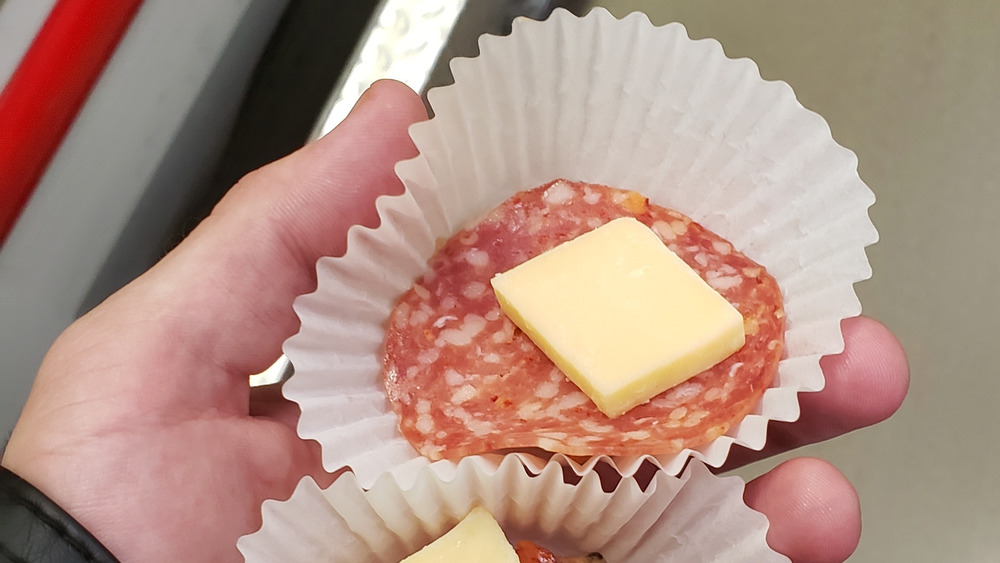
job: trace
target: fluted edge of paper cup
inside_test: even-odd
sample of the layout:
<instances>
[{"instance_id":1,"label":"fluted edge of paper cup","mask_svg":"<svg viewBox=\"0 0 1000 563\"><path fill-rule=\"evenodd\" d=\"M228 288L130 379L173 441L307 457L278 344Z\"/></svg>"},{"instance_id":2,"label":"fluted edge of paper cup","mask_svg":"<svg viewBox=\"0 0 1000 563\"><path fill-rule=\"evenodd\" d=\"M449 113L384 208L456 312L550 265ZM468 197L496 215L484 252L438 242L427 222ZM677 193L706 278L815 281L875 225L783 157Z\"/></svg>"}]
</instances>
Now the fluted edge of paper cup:
<instances>
[{"instance_id":1,"label":"fluted edge of paper cup","mask_svg":"<svg viewBox=\"0 0 1000 563\"><path fill-rule=\"evenodd\" d=\"M566 484L562 465L551 462L531 472L511 457L495 465L470 457L451 468L425 467L401 478L385 473L366 491L349 472L324 491L310 478L304 478L287 501L267 501L262 505L263 523L259 531L239 539L237 546L248 562L308 561L349 562L362 561L397 562L446 532L477 505L493 514L512 543L526 538L565 555L582 555L597 551L615 563L670 561L789 561L769 548L766 542L767 518L745 506L742 500L743 482L737 477L716 478L702 464L693 464L678 478L658 471L643 488L634 478L624 478L607 493L597 473L589 472L577 484Z\"/></svg>"}]
</instances>

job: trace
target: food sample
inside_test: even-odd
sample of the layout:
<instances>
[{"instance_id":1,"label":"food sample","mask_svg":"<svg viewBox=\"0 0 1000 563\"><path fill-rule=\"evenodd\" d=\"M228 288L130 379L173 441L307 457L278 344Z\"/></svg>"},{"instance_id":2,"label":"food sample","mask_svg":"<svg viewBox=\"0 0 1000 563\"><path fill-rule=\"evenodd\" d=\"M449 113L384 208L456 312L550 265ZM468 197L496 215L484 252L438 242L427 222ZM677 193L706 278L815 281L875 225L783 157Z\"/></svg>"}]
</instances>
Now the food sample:
<instances>
[{"instance_id":1,"label":"food sample","mask_svg":"<svg viewBox=\"0 0 1000 563\"><path fill-rule=\"evenodd\" d=\"M399 417L401 434L424 456L431 459L451 458L503 449L536 447L570 455L666 455L713 440L749 413L771 383L782 353L784 322L781 293L774 279L759 265L733 248L730 243L678 212L651 204L640 194L608 187L559 180L514 196L447 240L429 261L427 272L398 300L387 325L383 370L388 399ZM621 217L635 217L743 315L746 344L728 358L615 418L609 418L502 312L489 280L550 249Z\"/></svg>"},{"instance_id":2,"label":"food sample","mask_svg":"<svg viewBox=\"0 0 1000 563\"><path fill-rule=\"evenodd\" d=\"M607 560L599 553L592 553L585 556L575 557L559 557L547 549L527 540L519 541L514 547L519 559L519 563L599 563Z\"/></svg>"},{"instance_id":3,"label":"food sample","mask_svg":"<svg viewBox=\"0 0 1000 563\"><path fill-rule=\"evenodd\" d=\"M547 549L527 540L518 542L516 548L511 546L500 526L489 512L480 507L475 507L455 527L417 552L404 559L401 563L466 563L472 561L479 563L597 563L606 560L599 554L594 553L581 557L558 557Z\"/></svg>"},{"instance_id":4,"label":"food sample","mask_svg":"<svg viewBox=\"0 0 1000 563\"><path fill-rule=\"evenodd\" d=\"M745 344L743 319L739 312L664 244L651 230L632 217L622 217L560 245L490 280L503 312L611 419L722 361Z\"/></svg>"},{"instance_id":5,"label":"food sample","mask_svg":"<svg viewBox=\"0 0 1000 563\"><path fill-rule=\"evenodd\" d=\"M518 563L519 559L499 525L490 513L477 506L464 519L448 532L416 553L404 559L401 563L440 563L477 561L484 563Z\"/></svg>"}]
</instances>

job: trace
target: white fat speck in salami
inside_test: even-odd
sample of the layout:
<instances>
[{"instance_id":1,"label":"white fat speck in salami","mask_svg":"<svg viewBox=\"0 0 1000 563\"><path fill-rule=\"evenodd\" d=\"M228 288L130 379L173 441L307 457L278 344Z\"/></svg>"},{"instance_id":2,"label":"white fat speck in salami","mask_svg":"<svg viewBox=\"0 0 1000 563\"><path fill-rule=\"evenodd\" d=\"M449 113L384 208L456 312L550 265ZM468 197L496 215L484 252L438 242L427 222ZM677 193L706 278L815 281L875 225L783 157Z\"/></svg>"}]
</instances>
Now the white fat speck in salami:
<instances>
[{"instance_id":1,"label":"white fat speck in salami","mask_svg":"<svg viewBox=\"0 0 1000 563\"><path fill-rule=\"evenodd\" d=\"M421 454L431 459L453 458L503 449L541 448L571 455L663 455L715 439L750 412L772 380L783 350L784 317L781 294L773 277L728 242L678 212L654 205L638 194L603 186L559 180L514 196L445 243L429 261L427 273L400 298L388 323L383 370L388 397L400 420L400 430ZM485 291L491 277L614 219L627 216L634 217L654 230L661 240L741 312L746 322L746 345L724 361L613 420L603 415L508 318L500 314L493 291Z\"/></svg>"}]
</instances>

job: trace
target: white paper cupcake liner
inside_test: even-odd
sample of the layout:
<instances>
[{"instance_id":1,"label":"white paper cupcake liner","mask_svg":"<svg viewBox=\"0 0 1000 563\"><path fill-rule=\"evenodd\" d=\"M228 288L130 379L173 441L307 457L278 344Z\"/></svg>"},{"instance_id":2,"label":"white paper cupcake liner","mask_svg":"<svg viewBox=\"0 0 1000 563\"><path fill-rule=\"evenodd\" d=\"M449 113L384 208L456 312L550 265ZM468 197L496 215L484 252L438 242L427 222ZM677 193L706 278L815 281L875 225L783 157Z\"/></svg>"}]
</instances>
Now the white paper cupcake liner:
<instances>
[{"instance_id":1,"label":"white paper cupcake liner","mask_svg":"<svg viewBox=\"0 0 1000 563\"><path fill-rule=\"evenodd\" d=\"M716 478L702 464L693 464L678 478L658 471L644 491L635 479L625 478L610 492L604 492L597 473L587 473L577 485L565 484L563 468L555 463L531 467L531 474L513 457L495 465L478 458L467 458L453 467L431 466L398 479L384 474L369 491L363 490L350 472L322 491L311 478L303 479L289 500L264 502L262 529L239 540L237 545L248 562L324 561L330 563L384 562L395 563L445 533L477 505L492 513L512 542L527 538L562 555L584 555L597 550L613 563L648 563L660 561L721 561L788 562L787 558L772 551L766 544L767 518L745 506L742 500L743 482L737 477Z\"/></svg>"},{"instance_id":2,"label":"white paper cupcake liner","mask_svg":"<svg viewBox=\"0 0 1000 563\"><path fill-rule=\"evenodd\" d=\"M753 61L727 59L716 40L691 40L679 23L656 28L640 13L618 20L600 8L581 19L559 9L545 23L518 19L509 37L483 36L480 57L452 61L455 84L429 92L435 118L410 128L420 156L396 165L406 193L377 201L382 224L376 229L351 228L346 256L320 260L318 289L294 304L303 326L284 346L296 372L283 391L303 409L298 428L301 437L320 441L327 470L350 466L364 487L386 470L428 464L404 439L384 393L379 371L385 324L394 303L424 270L437 240L445 238L515 193L560 177L639 191L654 203L679 210L731 241L736 247L768 269L783 290L786 314L786 351L773 384L753 412L718 439L692 450L659 457L620 457L609 460L625 475L631 475L646 458L675 476L691 456L717 467L724 463L733 442L755 450L764 447L768 420L795 421L799 414L797 393L823 389L819 358L842 351L841 320L861 313L853 284L871 275L864 248L878 239L866 212L875 198L857 175L855 155L835 142L824 119L800 106L787 83L763 81ZM583 472L596 461L565 461ZM501 455L483 458L498 463Z\"/></svg>"}]
</instances>

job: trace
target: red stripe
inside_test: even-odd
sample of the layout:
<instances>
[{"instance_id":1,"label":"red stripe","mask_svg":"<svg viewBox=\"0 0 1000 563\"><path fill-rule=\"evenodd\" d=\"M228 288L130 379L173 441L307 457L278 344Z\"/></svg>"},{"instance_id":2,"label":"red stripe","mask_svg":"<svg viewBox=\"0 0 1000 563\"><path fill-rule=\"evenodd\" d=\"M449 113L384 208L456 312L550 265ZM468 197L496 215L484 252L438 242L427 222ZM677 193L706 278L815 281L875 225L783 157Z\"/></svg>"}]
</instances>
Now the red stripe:
<instances>
[{"instance_id":1,"label":"red stripe","mask_svg":"<svg viewBox=\"0 0 1000 563\"><path fill-rule=\"evenodd\" d=\"M4 241L52 156L143 0L58 0L0 97L0 245Z\"/></svg>"}]
</instances>

